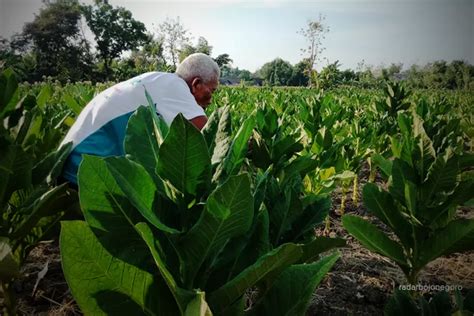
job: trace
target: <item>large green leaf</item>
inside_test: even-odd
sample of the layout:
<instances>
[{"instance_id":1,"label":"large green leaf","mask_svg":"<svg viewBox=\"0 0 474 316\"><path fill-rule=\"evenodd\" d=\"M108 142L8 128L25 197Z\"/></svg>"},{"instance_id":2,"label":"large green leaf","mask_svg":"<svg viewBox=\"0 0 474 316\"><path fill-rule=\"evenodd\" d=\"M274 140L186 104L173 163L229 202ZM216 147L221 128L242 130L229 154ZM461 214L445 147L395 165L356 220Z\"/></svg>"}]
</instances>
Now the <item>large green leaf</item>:
<instances>
[{"instance_id":1,"label":"large green leaf","mask_svg":"<svg viewBox=\"0 0 474 316\"><path fill-rule=\"evenodd\" d=\"M220 114L223 108L216 108L211 114L208 118L208 119L205 125L201 130L201 132L203 135L205 139L210 154L212 154L214 150L215 144L215 139L217 130L219 123L220 118Z\"/></svg>"},{"instance_id":2,"label":"large green leaf","mask_svg":"<svg viewBox=\"0 0 474 316\"><path fill-rule=\"evenodd\" d=\"M167 180L176 188L184 194L196 195L199 186L207 187L210 182L210 167L211 163L206 143L201 133L189 122L180 114L173 120L167 136L159 150L158 173L162 178Z\"/></svg>"},{"instance_id":3,"label":"large green leaf","mask_svg":"<svg viewBox=\"0 0 474 316\"><path fill-rule=\"evenodd\" d=\"M297 187L301 183L301 179L298 174L293 178L293 183L288 184L283 188L279 187L276 180L273 181L269 187L266 204L269 211L270 221L270 228L271 240L273 244L281 244L287 241L293 241L288 239L288 235L297 234L300 227L293 227L294 222L300 218L303 213L303 209L298 190L293 187L294 183ZM292 232L293 228L296 232Z\"/></svg>"},{"instance_id":4,"label":"large green leaf","mask_svg":"<svg viewBox=\"0 0 474 316\"><path fill-rule=\"evenodd\" d=\"M67 92L65 93L63 93L62 99L71 110L77 115L79 115L82 110L82 106L76 101L72 94L71 94ZM38 100L40 97L41 96L38 96Z\"/></svg>"},{"instance_id":5,"label":"large green leaf","mask_svg":"<svg viewBox=\"0 0 474 316\"><path fill-rule=\"evenodd\" d=\"M375 154L370 157L373 164L379 167L382 173L386 179L391 175L392 165L392 161L389 160L384 158L382 155L378 154Z\"/></svg>"},{"instance_id":6,"label":"large green leaf","mask_svg":"<svg viewBox=\"0 0 474 316\"><path fill-rule=\"evenodd\" d=\"M270 155L270 151L265 141L258 132L254 130L252 137L250 140L251 152L252 161L253 165L264 170L268 168L272 163Z\"/></svg>"},{"instance_id":7,"label":"large green leaf","mask_svg":"<svg viewBox=\"0 0 474 316\"><path fill-rule=\"evenodd\" d=\"M303 254L298 263L308 263L313 262L319 258L320 254L329 250L340 247L346 247L346 241L341 238L333 238L320 236L309 242L302 245Z\"/></svg>"},{"instance_id":8,"label":"large green leaf","mask_svg":"<svg viewBox=\"0 0 474 316\"><path fill-rule=\"evenodd\" d=\"M5 113L10 110L12 105L14 106L14 97L17 90L18 84L15 73L12 69L7 69L0 74L0 118L2 118Z\"/></svg>"},{"instance_id":9,"label":"large green leaf","mask_svg":"<svg viewBox=\"0 0 474 316\"><path fill-rule=\"evenodd\" d=\"M267 179L268 179L270 170L268 170L263 173L261 171L257 171L255 178L254 199L254 209L257 213L259 211L261 206L264 201L266 193Z\"/></svg>"},{"instance_id":10,"label":"large green leaf","mask_svg":"<svg viewBox=\"0 0 474 316\"><path fill-rule=\"evenodd\" d=\"M267 210L263 209L258 214L249 232L243 236L239 236L229 241L221 252L211 266L209 276L200 284L205 284L204 288L209 292L218 288L241 272L246 268L256 262L258 258L270 251L271 247L269 240L269 220Z\"/></svg>"},{"instance_id":11,"label":"large green leaf","mask_svg":"<svg viewBox=\"0 0 474 316\"><path fill-rule=\"evenodd\" d=\"M40 108L44 109L46 106L48 102L51 99L53 92L51 84L45 83L47 84L44 84L36 98L36 102L39 108Z\"/></svg>"},{"instance_id":12,"label":"large green leaf","mask_svg":"<svg viewBox=\"0 0 474 316\"><path fill-rule=\"evenodd\" d=\"M162 117L157 114L157 110L156 105L153 100L151 96L145 88L145 93L148 104L148 110L153 122L154 135L159 146L161 146L169 131L169 128L167 124Z\"/></svg>"},{"instance_id":13,"label":"large green leaf","mask_svg":"<svg viewBox=\"0 0 474 316\"><path fill-rule=\"evenodd\" d=\"M9 240L4 237L0 237L0 281L9 282L13 278L19 276L20 272L20 267L12 252L12 250L9 244Z\"/></svg>"},{"instance_id":14,"label":"large green leaf","mask_svg":"<svg viewBox=\"0 0 474 316\"><path fill-rule=\"evenodd\" d=\"M243 161L247 153L248 143L249 139L252 134L252 131L255 125L255 117L252 115L244 121L242 125L239 129L232 143L227 155L223 161L223 167L225 171L228 176L236 174L239 171Z\"/></svg>"},{"instance_id":15,"label":"large green leaf","mask_svg":"<svg viewBox=\"0 0 474 316\"><path fill-rule=\"evenodd\" d=\"M19 100L14 107L15 108L4 114L8 114L5 119L3 127L7 129L13 129L11 128L17 129L24 123L26 118L25 111L30 112L28 111L36 106L36 100L34 96L30 94L27 94L20 98ZM18 132L16 139L19 143L24 140L18 137Z\"/></svg>"},{"instance_id":16,"label":"large green leaf","mask_svg":"<svg viewBox=\"0 0 474 316\"><path fill-rule=\"evenodd\" d=\"M40 221L43 221L43 218L50 216L61 217L63 212L72 208L77 200L77 194L73 191L68 190L68 184L65 183L61 185L50 189L45 192L24 209L22 211L25 215L22 219L14 228L10 235L12 239L22 239L40 225L38 225Z\"/></svg>"},{"instance_id":17,"label":"large green leaf","mask_svg":"<svg viewBox=\"0 0 474 316\"><path fill-rule=\"evenodd\" d=\"M419 183L416 178L416 173L414 169L410 167L408 163L404 161L399 159L394 159L392 167L392 173L391 182L388 189L392 196L405 206L407 206L406 196L405 191L407 181L415 184Z\"/></svg>"},{"instance_id":18,"label":"large green leaf","mask_svg":"<svg viewBox=\"0 0 474 316\"><path fill-rule=\"evenodd\" d=\"M66 160L72 149L72 142L69 142L57 150L50 153L37 164L34 167L32 171L32 178L33 184L39 184L44 181L48 183L52 183L60 174L62 170L64 164Z\"/></svg>"},{"instance_id":19,"label":"large green leaf","mask_svg":"<svg viewBox=\"0 0 474 316\"><path fill-rule=\"evenodd\" d=\"M384 315L389 316L412 315L420 315L421 311L417 306L415 302L408 292L396 289L394 294L388 301L384 309Z\"/></svg>"},{"instance_id":20,"label":"large green leaf","mask_svg":"<svg viewBox=\"0 0 474 316\"><path fill-rule=\"evenodd\" d=\"M373 183L367 183L363 189L363 197L364 203L368 210L372 213L379 219L391 228L394 233L398 236L403 244L407 246L412 245L411 229L411 225L399 211L395 202L390 194Z\"/></svg>"},{"instance_id":21,"label":"large green leaf","mask_svg":"<svg viewBox=\"0 0 474 316\"><path fill-rule=\"evenodd\" d=\"M265 109L259 109L256 114L256 121L258 128L261 132L264 138L268 139L272 137L276 132L278 128L278 115L275 110L271 108Z\"/></svg>"},{"instance_id":22,"label":"large green leaf","mask_svg":"<svg viewBox=\"0 0 474 316\"><path fill-rule=\"evenodd\" d=\"M100 157L94 156L84 155L78 173L79 195L81 207L84 213L85 219L92 228L108 232L114 232L119 231L128 232L133 231L133 225L140 221L141 217L129 200L125 193L121 190L107 166L105 159ZM129 238L131 236L123 236L123 239Z\"/></svg>"},{"instance_id":23,"label":"large green leaf","mask_svg":"<svg viewBox=\"0 0 474 316\"><path fill-rule=\"evenodd\" d=\"M232 139L231 136L231 124L230 111L228 105L221 110L220 115L219 121L215 135L215 145L212 151L212 156L211 160L212 164L219 164L224 158L227 154L231 144Z\"/></svg>"},{"instance_id":24,"label":"large green leaf","mask_svg":"<svg viewBox=\"0 0 474 316\"><path fill-rule=\"evenodd\" d=\"M297 174L303 178L306 174L316 169L319 163L316 159L306 156L300 156L293 160L288 165L284 167L281 173L280 181L282 182L281 186L283 186Z\"/></svg>"},{"instance_id":25,"label":"large green leaf","mask_svg":"<svg viewBox=\"0 0 474 316\"><path fill-rule=\"evenodd\" d=\"M188 233L178 240L177 247L183 267L182 271L185 284L191 286L197 273L203 262L211 256L215 256L217 252L223 248L228 240L233 237L244 234L248 231L253 219L253 198L250 191L250 183L247 174L242 174L237 176L231 177L221 186L216 189L209 197L207 201L206 206L197 223L192 227Z\"/></svg>"},{"instance_id":26,"label":"large green leaf","mask_svg":"<svg viewBox=\"0 0 474 316\"><path fill-rule=\"evenodd\" d=\"M135 208L125 193L120 189L108 168L104 159L99 157L84 155L83 160L79 168L78 178L79 186L79 195L81 207L87 222L97 236L100 242L104 239L115 239L114 243L107 244L107 251L122 260L127 261L131 259L134 263L137 257L141 259L142 269L150 265L150 256L145 244L134 228L134 224L143 221L143 217Z\"/></svg>"},{"instance_id":27,"label":"large green leaf","mask_svg":"<svg viewBox=\"0 0 474 316\"><path fill-rule=\"evenodd\" d=\"M349 215L343 215L342 221L344 228L364 246L370 250L376 252L393 260L401 266L408 266L402 248L399 243L392 240L374 225L367 221L357 216Z\"/></svg>"},{"instance_id":28,"label":"large green leaf","mask_svg":"<svg viewBox=\"0 0 474 316\"><path fill-rule=\"evenodd\" d=\"M468 201L472 198L472 193L474 189L474 178L469 180L459 182L455 190L449 195L445 198L443 198L444 202L441 204L434 207L426 208L424 211L426 215L425 216L429 218L430 227L434 229L445 226L451 220L452 220L458 206L463 204ZM440 192L438 195L442 195Z\"/></svg>"},{"instance_id":29,"label":"large green leaf","mask_svg":"<svg viewBox=\"0 0 474 316\"><path fill-rule=\"evenodd\" d=\"M338 259L340 255L336 253L329 256L325 257L317 262L310 264L303 264L293 265L285 269L279 276L267 293L266 292L261 303L255 307L254 315L275 315L290 316L305 315L306 310L316 287Z\"/></svg>"},{"instance_id":30,"label":"large green leaf","mask_svg":"<svg viewBox=\"0 0 474 316\"><path fill-rule=\"evenodd\" d=\"M472 168L473 162L469 160L469 155L457 156L450 157L449 152L444 153L446 154L439 155L431 167L428 174L427 179L422 188L420 200L425 207L423 210L423 216L431 222L435 221L449 209L465 202L471 197L472 188L474 181L467 179L463 181L463 170L467 168Z\"/></svg>"},{"instance_id":31,"label":"large green leaf","mask_svg":"<svg viewBox=\"0 0 474 316\"><path fill-rule=\"evenodd\" d=\"M300 143L300 139L294 139L293 135L289 135L282 138L274 142L271 151L271 157L274 162L282 161L288 160L293 154L302 150L304 146Z\"/></svg>"},{"instance_id":32,"label":"large green leaf","mask_svg":"<svg viewBox=\"0 0 474 316\"><path fill-rule=\"evenodd\" d=\"M316 225L320 224L326 217L329 213L331 206L331 198L327 196L308 196L302 203L307 205L303 208L303 212L297 217L295 221L292 225L292 229L291 240L295 241L299 241L303 238L309 233L313 231Z\"/></svg>"},{"instance_id":33,"label":"large green leaf","mask_svg":"<svg viewBox=\"0 0 474 316\"><path fill-rule=\"evenodd\" d=\"M172 233L178 233L179 231L162 223L157 213L161 211L153 208L153 203L155 199L155 194L157 190L153 180L142 165L136 163L124 157L110 157L106 159L106 164L110 172L121 189L126 194L130 201L141 214L152 224L157 228L165 232Z\"/></svg>"},{"instance_id":34,"label":"large green leaf","mask_svg":"<svg viewBox=\"0 0 474 316\"><path fill-rule=\"evenodd\" d=\"M141 106L136 111L130 118L128 122L124 143L125 150L128 158L142 164L151 176L157 179L156 170L159 154L159 146L155 129L153 119L148 108Z\"/></svg>"},{"instance_id":35,"label":"large green leaf","mask_svg":"<svg viewBox=\"0 0 474 316\"><path fill-rule=\"evenodd\" d=\"M413 123L413 127L414 137L417 139L416 142L417 147L416 148L419 155L414 163L417 167L420 176L423 180L426 176L429 168L435 159L436 157L436 153L433 144L431 140L426 133L421 119L418 115L414 114Z\"/></svg>"},{"instance_id":36,"label":"large green leaf","mask_svg":"<svg viewBox=\"0 0 474 316\"><path fill-rule=\"evenodd\" d=\"M419 254L416 261L419 268L423 267L424 265L441 256L447 255L456 252L468 251L474 249L474 219L458 219L451 222L444 228L436 231L436 234L419 245Z\"/></svg>"},{"instance_id":37,"label":"large green leaf","mask_svg":"<svg viewBox=\"0 0 474 316\"><path fill-rule=\"evenodd\" d=\"M34 146L42 137L43 131L44 133L44 128L45 122L43 114L38 108L34 108L31 112L33 116L31 121L27 127L27 131L21 144L24 148L28 148L30 146ZM25 125L26 122L22 123Z\"/></svg>"},{"instance_id":38,"label":"large green leaf","mask_svg":"<svg viewBox=\"0 0 474 316\"><path fill-rule=\"evenodd\" d=\"M205 299L205 293L201 291L198 291L195 298L189 302L188 306L187 306L185 311L184 316L211 316L213 315Z\"/></svg>"},{"instance_id":39,"label":"large green leaf","mask_svg":"<svg viewBox=\"0 0 474 316\"><path fill-rule=\"evenodd\" d=\"M286 267L299 260L302 254L302 251L300 247L294 244L288 243L289 244L284 244L261 257L251 266L247 268L234 278L218 289L209 294L209 301L211 308L215 313L219 314L244 294L246 290L270 277L276 278L274 273L280 271Z\"/></svg>"},{"instance_id":40,"label":"large green leaf","mask_svg":"<svg viewBox=\"0 0 474 316\"><path fill-rule=\"evenodd\" d=\"M181 314L183 314L190 300L193 298L194 294L190 291L185 290L179 287L176 281L168 269L161 253L161 248L158 239L155 238L153 233L150 227L145 223L137 223L135 227L149 248L160 273L172 294L177 305L180 310Z\"/></svg>"},{"instance_id":41,"label":"large green leaf","mask_svg":"<svg viewBox=\"0 0 474 316\"><path fill-rule=\"evenodd\" d=\"M133 265L123 261L109 253L103 245L105 243L117 243L113 238L99 242L86 223L81 221L69 221L63 222L60 238L60 244L63 270L69 286L76 301L84 314L93 315L105 315L109 314L122 315L178 315L179 312L171 294L162 279L152 273L137 267L138 263ZM132 260L138 261L142 258L132 256Z\"/></svg>"},{"instance_id":42,"label":"large green leaf","mask_svg":"<svg viewBox=\"0 0 474 316\"><path fill-rule=\"evenodd\" d=\"M422 189L422 198L426 205L431 202L432 196L438 192L442 192L448 190L452 190L456 183L459 179L460 172L458 164L452 160L457 160L457 156L450 159L450 151L446 151L446 152L437 156L435 161L430 167ZM448 159L452 161L448 167L447 165Z\"/></svg>"},{"instance_id":43,"label":"large green leaf","mask_svg":"<svg viewBox=\"0 0 474 316\"><path fill-rule=\"evenodd\" d=\"M0 157L0 209L5 205L13 192L19 189L29 187L31 184L31 176L32 164L31 155L23 150L19 145L7 145L5 150Z\"/></svg>"}]
</instances>

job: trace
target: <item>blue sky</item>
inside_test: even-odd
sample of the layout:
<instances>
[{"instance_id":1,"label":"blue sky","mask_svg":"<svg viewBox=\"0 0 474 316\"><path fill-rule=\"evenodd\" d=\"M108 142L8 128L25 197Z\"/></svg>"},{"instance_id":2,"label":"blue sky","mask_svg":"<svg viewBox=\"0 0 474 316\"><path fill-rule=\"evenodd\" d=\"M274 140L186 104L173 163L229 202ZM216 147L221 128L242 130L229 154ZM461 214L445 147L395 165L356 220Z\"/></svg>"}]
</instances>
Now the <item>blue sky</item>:
<instances>
[{"instance_id":1,"label":"blue sky","mask_svg":"<svg viewBox=\"0 0 474 316\"><path fill-rule=\"evenodd\" d=\"M199 36L205 37L213 47L213 55L228 53L237 67L254 71L267 62L279 57L294 64L304 58L300 51L305 45L305 39L297 33L310 19L316 20L321 13L326 17L326 24L331 29L323 42L324 50L318 68L338 59L343 68L355 68L363 59L366 65L378 66L393 63L402 63L407 67L414 63L421 64L442 59L449 61L456 59L462 59L474 64L474 0L380 0L376 1L356 0L312 1L266 0L255 1L237 0L204 1L194 0L176 0L172 2L147 0L108 0L112 5L125 7L131 11L135 18L143 22L151 32L167 17L174 18L179 16L182 23L192 33L195 42ZM41 0L0 0L0 36L7 37L20 30L26 21L31 21L41 5Z\"/></svg>"}]
</instances>

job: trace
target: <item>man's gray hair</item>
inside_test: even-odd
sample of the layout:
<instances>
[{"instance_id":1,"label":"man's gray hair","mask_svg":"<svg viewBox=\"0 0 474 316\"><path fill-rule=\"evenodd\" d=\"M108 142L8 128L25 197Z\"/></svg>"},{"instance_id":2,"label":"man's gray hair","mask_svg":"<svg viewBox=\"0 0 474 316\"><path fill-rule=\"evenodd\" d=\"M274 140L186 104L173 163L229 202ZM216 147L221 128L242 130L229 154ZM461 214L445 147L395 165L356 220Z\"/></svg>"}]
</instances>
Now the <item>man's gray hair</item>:
<instances>
[{"instance_id":1,"label":"man's gray hair","mask_svg":"<svg viewBox=\"0 0 474 316\"><path fill-rule=\"evenodd\" d=\"M215 61L209 56L205 54L201 53L194 53L185 58L178 66L176 70L176 74L184 80L187 81L191 80L196 77L200 77L206 83L211 81L215 79L219 80L220 75L220 71L219 67Z\"/></svg>"}]
</instances>

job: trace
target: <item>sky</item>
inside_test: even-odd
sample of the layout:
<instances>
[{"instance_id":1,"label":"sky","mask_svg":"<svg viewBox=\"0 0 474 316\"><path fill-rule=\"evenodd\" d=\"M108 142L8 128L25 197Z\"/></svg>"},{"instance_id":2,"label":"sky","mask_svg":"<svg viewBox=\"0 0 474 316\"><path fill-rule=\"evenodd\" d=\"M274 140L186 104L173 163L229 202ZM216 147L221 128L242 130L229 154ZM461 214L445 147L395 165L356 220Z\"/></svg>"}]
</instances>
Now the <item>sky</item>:
<instances>
[{"instance_id":1,"label":"sky","mask_svg":"<svg viewBox=\"0 0 474 316\"><path fill-rule=\"evenodd\" d=\"M167 17L175 19L179 16L181 22L192 36L195 44L199 36L204 36L213 47L212 56L227 53L233 61L233 67L255 71L265 63L279 57L294 64L304 58L301 49L307 46L305 38L297 32L306 26L309 21L318 19L320 15L325 16L325 23L330 29L321 45L325 48L316 69L338 60L342 69L357 69L362 61L367 66L387 66L393 63L402 63L406 69L413 64L423 65L436 60L464 60L474 64L474 0L348 0L316 1L264 0L255 1L243 0L177 0L173 1L151 0L108 0L111 5L124 7L131 11L134 18L144 23L148 30L153 32ZM25 22L32 21L42 4L41 0L0 0L0 36L7 38L21 30ZM82 0L83 3L92 3L92 0Z\"/></svg>"}]
</instances>

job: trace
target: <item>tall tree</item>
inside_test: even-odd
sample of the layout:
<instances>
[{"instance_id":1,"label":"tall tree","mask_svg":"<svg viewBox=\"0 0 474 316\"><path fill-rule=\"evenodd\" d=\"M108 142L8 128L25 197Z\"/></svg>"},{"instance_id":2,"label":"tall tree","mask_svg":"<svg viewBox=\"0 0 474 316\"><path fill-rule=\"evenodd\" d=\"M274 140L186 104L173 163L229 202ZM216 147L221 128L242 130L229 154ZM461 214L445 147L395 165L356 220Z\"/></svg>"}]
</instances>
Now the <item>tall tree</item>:
<instances>
[{"instance_id":1,"label":"tall tree","mask_svg":"<svg viewBox=\"0 0 474 316\"><path fill-rule=\"evenodd\" d=\"M124 52L136 48L145 44L149 41L149 37L146 33L145 25L141 22L134 19L130 11L122 7L114 7L105 0L95 0L95 4L82 6L82 10L87 21L88 26L94 34L97 45L96 47L101 60L102 59L107 78L109 77L110 71L110 65L113 60L118 57Z\"/></svg>"},{"instance_id":2,"label":"tall tree","mask_svg":"<svg viewBox=\"0 0 474 316\"><path fill-rule=\"evenodd\" d=\"M313 70L317 60L324 49L322 45L322 41L325 37L325 34L329 32L329 28L325 24L325 17L321 14L317 20L311 20L307 22L306 28L301 28L298 33L304 36L306 40L308 46L301 49L302 53L308 61L307 75L311 78L313 77Z\"/></svg>"},{"instance_id":3,"label":"tall tree","mask_svg":"<svg viewBox=\"0 0 474 316\"><path fill-rule=\"evenodd\" d=\"M285 61L280 58L276 58L276 59L263 65L256 73L264 80L266 84L268 84L272 86L276 86L289 85L293 74L293 67L289 62Z\"/></svg>"},{"instance_id":4,"label":"tall tree","mask_svg":"<svg viewBox=\"0 0 474 316\"><path fill-rule=\"evenodd\" d=\"M207 55L210 56L212 52L212 48L213 48L209 43L204 37L200 36L198 39L198 41L196 47L196 53L202 53Z\"/></svg>"},{"instance_id":5,"label":"tall tree","mask_svg":"<svg viewBox=\"0 0 474 316\"><path fill-rule=\"evenodd\" d=\"M7 68L12 68L15 72L19 81L33 81L37 79L31 76L35 74L37 66L35 54L32 51L28 44L28 39L25 43L25 37L17 34L12 37L11 42L5 39L0 37L0 70Z\"/></svg>"},{"instance_id":6,"label":"tall tree","mask_svg":"<svg viewBox=\"0 0 474 316\"><path fill-rule=\"evenodd\" d=\"M188 56L197 52L195 47L190 44L184 44L180 50L179 51L179 61L180 63Z\"/></svg>"},{"instance_id":7,"label":"tall tree","mask_svg":"<svg viewBox=\"0 0 474 316\"><path fill-rule=\"evenodd\" d=\"M155 38L153 35L149 34L149 42L144 45L140 50L136 50L132 51L131 57L140 63L148 66L148 71L162 69L166 66L166 61L164 55L164 45L163 38L159 37Z\"/></svg>"},{"instance_id":8,"label":"tall tree","mask_svg":"<svg viewBox=\"0 0 474 316\"><path fill-rule=\"evenodd\" d=\"M188 32L181 23L179 16L175 19L167 18L164 22L159 25L157 32L164 40L165 48L165 55L170 63L174 66L172 67L175 68L179 60L179 53L185 44L189 44L190 37L188 34Z\"/></svg>"},{"instance_id":9,"label":"tall tree","mask_svg":"<svg viewBox=\"0 0 474 316\"><path fill-rule=\"evenodd\" d=\"M183 45L181 49L179 51L179 62L180 62L190 55L194 53L202 53L210 56L210 55L212 51L212 47L204 37L199 37L198 41L196 45L197 46L191 46L193 45L187 43Z\"/></svg>"},{"instance_id":10,"label":"tall tree","mask_svg":"<svg viewBox=\"0 0 474 316\"><path fill-rule=\"evenodd\" d=\"M150 41L138 50L132 50L131 54L125 58L117 59L112 62L111 69L113 69L113 79L119 81L126 80L132 77L146 72L155 71L169 71L170 69L165 60L163 54L163 43L161 38L155 38L149 33Z\"/></svg>"},{"instance_id":11,"label":"tall tree","mask_svg":"<svg viewBox=\"0 0 474 316\"><path fill-rule=\"evenodd\" d=\"M303 60L296 64L293 68L293 70L292 75L288 84L292 86L307 86L309 81L309 78L307 74L308 66L309 61L307 59L303 59Z\"/></svg>"},{"instance_id":12,"label":"tall tree","mask_svg":"<svg viewBox=\"0 0 474 316\"><path fill-rule=\"evenodd\" d=\"M214 60L219 66L220 67L225 66L229 66L233 61L229 56L229 54L225 53L217 56Z\"/></svg>"},{"instance_id":13,"label":"tall tree","mask_svg":"<svg viewBox=\"0 0 474 316\"><path fill-rule=\"evenodd\" d=\"M218 65L220 69L221 75L221 77L228 76L228 74L227 74L231 69L231 65L233 61L229 56L230 55L226 53L218 55L215 59L214 57L213 59Z\"/></svg>"},{"instance_id":14,"label":"tall tree","mask_svg":"<svg viewBox=\"0 0 474 316\"><path fill-rule=\"evenodd\" d=\"M41 8L39 13L32 22L25 24L22 36L22 45L29 47L34 55L37 63L35 78L29 78L35 80L40 80L42 76L52 76L62 80L68 79L73 80L83 79L85 69L91 66L91 60L87 42L80 32L79 26L81 14L77 0L58 0L54 1L44 1L45 6Z\"/></svg>"}]
</instances>

